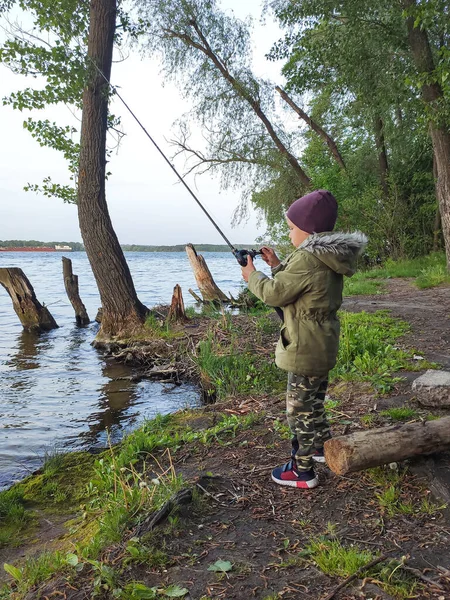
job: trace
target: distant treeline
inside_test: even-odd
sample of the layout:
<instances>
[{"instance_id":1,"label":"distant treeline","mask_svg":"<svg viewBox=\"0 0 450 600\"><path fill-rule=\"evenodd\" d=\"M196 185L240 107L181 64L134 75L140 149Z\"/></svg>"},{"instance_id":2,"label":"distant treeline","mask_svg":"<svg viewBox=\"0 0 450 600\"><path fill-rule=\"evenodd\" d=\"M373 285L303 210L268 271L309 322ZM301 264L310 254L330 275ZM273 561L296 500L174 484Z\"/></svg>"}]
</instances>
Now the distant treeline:
<instances>
[{"instance_id":1,"label":"distant treeline","mask_svg":"<svg viewBox=\"0 0 450 600\"><path fill-rule=\"evenodd\" d=\"M122 249L125 251L154 252L184 252L185 250L186 244L182 244L170 246L141 245L136 245L122 245ZM224 244L223 245L217 244L193 244L195 248L198 252L225 252L230 250L228 246ZM240 247L251 248L254 244L252 245L237 245Z\"/></svg>"},{"instance_id":2,"label":"distant treeline","mask_svg":"<svg viewBox=\"0 0 450 600\"><path fill-rule=\"evenodd\" d=\"M55 247L56 245L65 246L70 246L73 251L84 251L84 247L82 243L78 242L57 241L45 242L34 240L0 240L0 247L8 248L13 247Z\"/></svg>"},{"instance_id":3,"label":"distant treeline","mask_svg":"<svg viewBox=\"0 0 450 600\"><path fill-rule=\"evenodd\" d=\"M0 241L0 247L43 247L59 245L67 245L71 247L73 251L84 251L85 249L82 243L78 242L68 242L64 241L48 242L43 242L35 240L8 240ZM122 245L123 251L146 252L184 252L186 244L182 244L170 246L142 245L127 245ZM224 252L229 251L228 245L212 244L194 244L195 249L200 252ZM239 243L238 247L252 248L254 244L243 245Z\"/></svg>"}]
</instances>

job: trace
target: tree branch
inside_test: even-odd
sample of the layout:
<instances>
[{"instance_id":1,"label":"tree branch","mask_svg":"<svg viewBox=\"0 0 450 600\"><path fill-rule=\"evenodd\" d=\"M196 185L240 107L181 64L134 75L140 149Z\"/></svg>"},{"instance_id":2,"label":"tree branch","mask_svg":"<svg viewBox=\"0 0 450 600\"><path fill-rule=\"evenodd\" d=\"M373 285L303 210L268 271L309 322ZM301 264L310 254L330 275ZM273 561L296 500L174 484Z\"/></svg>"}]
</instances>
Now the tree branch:
<instances>
[{"instance_id":1,"label":"tree branch","mask_svg":"<svg viewBox=\"0 0 450 600\"><path fill-rule=\"evenodd\" d=\"M302 110L280 86L276 86L275 89L280 94L283 99L299 116L299 118L304 120L312 130L318 134L328 147L336 161L343 170L346 171L346 165L338 149L337 145L330 135L325 132L307 113Z\"/></svg>"}]
</instances>

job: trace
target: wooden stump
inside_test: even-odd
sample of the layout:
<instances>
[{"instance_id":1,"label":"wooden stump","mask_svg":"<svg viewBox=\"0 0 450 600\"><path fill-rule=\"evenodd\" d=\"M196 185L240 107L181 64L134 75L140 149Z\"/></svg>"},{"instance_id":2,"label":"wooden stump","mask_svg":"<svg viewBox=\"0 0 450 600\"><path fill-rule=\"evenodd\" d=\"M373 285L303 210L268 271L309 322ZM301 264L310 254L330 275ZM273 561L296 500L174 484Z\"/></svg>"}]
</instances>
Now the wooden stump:
<instances>
[{"instance_id":1,"label":"wooden stump","mask_svg":"<svg viewBox=\"0 0 450 600\"><path fill-rule=\"evenodd\" d=\"M63 270L63 275L64 283L67 295L74 309L77 325L86 325L90 323L90 320L85 307L79 295L78 276L73 273L71 259L62 256Z\"/></svg>"},{"instance_id":2,"label":"wooden stump","mask_svg":"<svg viewBox=\"0 0 450 600\"><path fill-rule=\"evenodd\" d=\"M324 448L326 462L330 469L340 475L410 458L419 455L429 454L450 449L450 416L435 420L398 425L358 432L344 436L335 437L325 442Z\"/></svg>"},{"instance_id":3,"label":"wooden stump","mask_svg":"<svg viewBox=\"0 0 450 600\"><path fill-rule=\"evenodd\" d=\"M33 287L24 273L21 268L0 268L0 283L6 289L12 300L14 309L20 320L24 328L29 331L47 331L58 327L53 317L47 308L41 305L36 296Z\"/></svg>"},{"instance_id":4,"label":"wooden stump","mask_svg":"<svg viewBox=\"0 0 450 600\"><path fill-rule=\"evenodd\" d=\"M167 316L167 321L176 322L185 322L187 319L185 311L184 302L181 287L177 284L174 288L171 305L169 312Z\"/></svg>"},{"instance_id":5,"label":"wooden stump","mask_svg":"<svg viewBox=\"0 0 450 600\"><path fill-rule=\"evenodd\" d=\"M186 252L193 270L196 281L203 298L204 302L230 302L229 298L220 290L214 281L204 258L202 255L198 255L193 245L189 243L186 247Z\"/></svg>"}]
</instances>

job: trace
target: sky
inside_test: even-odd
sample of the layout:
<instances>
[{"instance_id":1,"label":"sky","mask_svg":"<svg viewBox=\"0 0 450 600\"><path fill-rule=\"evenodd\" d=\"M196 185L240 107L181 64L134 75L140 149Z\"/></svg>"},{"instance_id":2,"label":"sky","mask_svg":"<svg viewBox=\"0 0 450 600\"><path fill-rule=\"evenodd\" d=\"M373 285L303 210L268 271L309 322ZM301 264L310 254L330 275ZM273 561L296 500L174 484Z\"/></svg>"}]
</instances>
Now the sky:
<instances>
[{"instance_id":1,"label":"sky","mask_svg":"<svg viewBox=\"0 0 450 600\"><path fill-rule=\"evenodd\" d=\"M112 107L112 112L121 116L125 134L118 152L113 154L109 165L112 175L107 184L107 200L113 225L122 244L166 245L190 243L223 243L221 237L151 144L117 98ZM23 127L23 121L32 113L16 111L7 106L0 106L0 125L3 141L0 147L0 240L19 239L33 239L41 241L81 241L75 205L64 204L61 200L23 191L26 183L39 183L49 174L55 182L68 183L66 163L58 152L40 146ZM174 85L164 83L157 60L131 54L127 60L113 64L112 83L119 86L121 94L166 154L171 157L173 150L167 142L173 135L172 123L189 108ZM220 190L219 180L206 174L187 180L232 243L239 244L251 243L265 231L264 222L258 223L257 215L252 210L248 221L231 228L232 215L240 200L239 191ZM263 57L274 41L281 37L281 32L269 16L261 23L262 0L223 0L221 4L226 11L233 11L238 18L254 17L254 66L256 74L282 83L280 65L269 62ZM0 98L14 91L40 82L14 74L0 64ZM35 111L33 116L57 121L60 125L72 123L75 119L66 106L62 106L43 111ZM183 159L176 161L177 168L183 171Z\"/></svg>"}]
</instances>

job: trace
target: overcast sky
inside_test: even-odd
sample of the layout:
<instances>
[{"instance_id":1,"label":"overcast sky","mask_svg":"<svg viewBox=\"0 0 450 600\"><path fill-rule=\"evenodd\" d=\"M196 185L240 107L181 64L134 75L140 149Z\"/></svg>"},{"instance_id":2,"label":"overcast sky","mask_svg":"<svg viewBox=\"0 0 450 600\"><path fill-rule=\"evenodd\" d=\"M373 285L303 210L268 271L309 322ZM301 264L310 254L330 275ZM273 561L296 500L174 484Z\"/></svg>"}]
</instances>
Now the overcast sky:
<instances>
[{"instance_id":1,"label":"overcast sky","mask_svg":"<svg viewBox=\"0 0 450 600\"><path fill-rule=\"evenodd\" d=\"M112 108L113 113L121 115L126 136L122 142L118 153L112 157L110 167L113 174L107 185L107 200L114 227L121 243L151 244L222 243L222 239L184 188L176 182L175 176L121 104L116 100ZM39 146L27 131L23 129L22 123L32 113L16 111L9 107L0 106L0 125L3 141L0 147L0 239L34 239L42 241L81 241L75 206L68 205L55 198L47 198L22 190L26 182L39 183L49 174L54 181L65 183L68 177L64 159L58 152ZM131 55L125 62L113 64L112 82L121 87L121 94L165 152L170 156L173 151L164 139L171 139L171 124L189 108L173 85L163 85L157 61ZM258 226L256 216L252 215L247 223L231 228L232 215L239 202L239 192L220 191L218 180L204 175L188 182L196 186L199 198L233 243L252 243L256 237L264 232L264 223ZM266 61L263 56L280 36L280 31L269 17L264 24L260 24L261 0L222 0L222 6L242 18L249 14L255 18L254 38L254 63L256 73L280 83L279 65ZM33 84L36 80L19 77L0 64L0 97L4 97L13 91ZM36 112L34 116L57 121L61 125L73 122L73 117L66 107L57 107L50 110ZM182 161L176 164L182 169Z\"/></svg>"}]
</instances>

